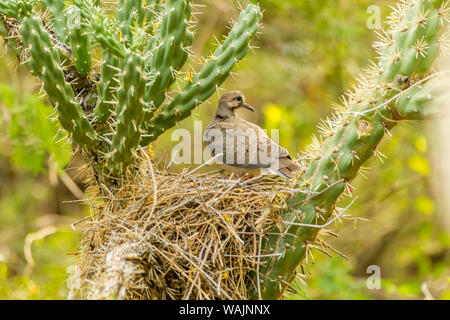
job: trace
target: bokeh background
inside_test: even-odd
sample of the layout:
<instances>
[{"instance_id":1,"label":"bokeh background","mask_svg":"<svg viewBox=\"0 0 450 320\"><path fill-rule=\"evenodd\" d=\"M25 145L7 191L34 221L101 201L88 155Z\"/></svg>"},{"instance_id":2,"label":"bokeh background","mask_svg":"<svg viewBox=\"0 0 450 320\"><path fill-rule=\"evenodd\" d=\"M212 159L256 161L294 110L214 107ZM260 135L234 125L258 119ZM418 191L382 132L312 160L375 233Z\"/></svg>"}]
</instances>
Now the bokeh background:
<instances>
[{"instance_id":1,"label":"bokeh background","mask_svg":"<svg viewBox=\"0 0 450 320\"><path fill-rule=\"evenodd\" d=\"M340 236L326 240L349 259L337 254L330 257L316 250L309 266L310 276L302 283L293 284L299 292L288 295L287 299L450 299L450 230L449 213L444 204L449 192L444 183L445 149L443 133L435 133L436 123L409 122L395 128L392 139L385 139L379 149L386 157L383 162L374 158L367 162L364 172L353 183L357 199L349 211L352 217L331 227ZM39 84L18 66L13 56L6 54L0 58L0 299L66 299L68 291L66 277L75 263L79 233L71 229L70 224L89 214L88 208L80 203L85 185L77 169L83 162L72 157L71 146L57 142L64 135L47 119L52 117L52 109L38 97ZM376 57L370 43L376 40L375 30L369 30L367 23L374 13L367 8L377 5L384 20L395 1L355 0L259 0L264 12L264 27L259 37L253 43L256 47L236 69L236 75L223 85L226 90L242 90L248 102L257 109L256 114L241 110L241 116L269 129L280 129L280 143L294 154L298 154L309 144L319 122L331 113L333 103L355 82L354 77ZM238 15L239 2L232 0L197 0L198 23L193 54L208 56L214 48L213 34L219 38L227 32L230 19ZM215 95L178 126L192 130L194 120L201 120L207 125L214 113L219 98ZM170 150L177 142L171 141L169 131L154 146L157 157L167 163L170 159ZM368 277L367 268L374 265L381 269L381 289L368 289L366 283ZM198 58L194 56L191 63L194 68L198 67ZM349 199L344 199L342 205L348 204ZM4 47L0 39L0 51Z\"/></svg>"}]
</instances>

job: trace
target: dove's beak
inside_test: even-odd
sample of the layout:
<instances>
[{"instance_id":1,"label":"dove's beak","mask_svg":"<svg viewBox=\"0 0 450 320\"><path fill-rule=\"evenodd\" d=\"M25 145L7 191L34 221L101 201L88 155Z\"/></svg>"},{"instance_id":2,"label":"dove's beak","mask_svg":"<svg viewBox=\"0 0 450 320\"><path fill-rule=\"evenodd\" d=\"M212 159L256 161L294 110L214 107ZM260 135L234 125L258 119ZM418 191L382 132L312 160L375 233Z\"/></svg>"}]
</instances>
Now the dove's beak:
<instances>
[{"instance_id":1,"label":"dove's beak","mask_svg":"<svg viewBox=\"0 0 450 320\"><path fill-rule=\"evenodd\" d=\"M255 109L253 107L246 103L244 103L239 107L241 108L245 108L253 112L255 112Z\"/></svg>"}]
</instances>

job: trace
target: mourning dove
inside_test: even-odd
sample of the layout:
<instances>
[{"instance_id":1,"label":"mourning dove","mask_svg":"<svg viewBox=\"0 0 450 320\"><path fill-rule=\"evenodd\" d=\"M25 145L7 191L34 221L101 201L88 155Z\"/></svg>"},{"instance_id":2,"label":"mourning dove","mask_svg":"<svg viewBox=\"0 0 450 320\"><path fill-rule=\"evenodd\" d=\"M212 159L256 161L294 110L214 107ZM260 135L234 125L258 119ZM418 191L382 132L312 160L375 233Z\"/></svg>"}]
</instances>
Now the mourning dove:
<instances>
[{"instance_id":1,"label":"mourning dove","mask_svg":"<svg viewBox=\"0 0 450 320\"><path fill-rule=\"evenodd\" d=\"M238 91L232 91L224 94L220 99L216 114L205 131L204 136L205 141L210 142L207 147L213 157L217 157L220 164L234 172L242 174L247 173L251 175L266 174L274 174L289 179L293 177L293 173L300 170L300 166L295 163L289 155L288 151L269 138L264 130L258 126L242 119L236 115L235 111L240 108L244 108L254 111L252 107L246 103L243 94Z\"/></svg>"}]
</instances>

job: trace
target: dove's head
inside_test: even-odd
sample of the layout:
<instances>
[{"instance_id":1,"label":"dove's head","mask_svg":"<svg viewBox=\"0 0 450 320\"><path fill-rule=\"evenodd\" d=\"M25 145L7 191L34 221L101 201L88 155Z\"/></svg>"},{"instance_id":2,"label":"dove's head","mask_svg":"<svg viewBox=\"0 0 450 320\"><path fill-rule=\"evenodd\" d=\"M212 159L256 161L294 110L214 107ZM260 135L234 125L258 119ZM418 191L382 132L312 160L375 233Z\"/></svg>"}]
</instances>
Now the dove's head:
<instances>
[{"instance_id":1,"label":"dove's head","mask_svg":"<svg viewBox=\"0 0 450 320\"><path fill-rule=\"evenodd\" d=\"M223 94L220 100L216 115L222 118L230 117L235 115L235 110L241 108L245 108L250 110L255 111L250 105L245 102L245 99L242 93L238 91L230 91L232 92L227 92Z\"/></svg>"}]
</instances>

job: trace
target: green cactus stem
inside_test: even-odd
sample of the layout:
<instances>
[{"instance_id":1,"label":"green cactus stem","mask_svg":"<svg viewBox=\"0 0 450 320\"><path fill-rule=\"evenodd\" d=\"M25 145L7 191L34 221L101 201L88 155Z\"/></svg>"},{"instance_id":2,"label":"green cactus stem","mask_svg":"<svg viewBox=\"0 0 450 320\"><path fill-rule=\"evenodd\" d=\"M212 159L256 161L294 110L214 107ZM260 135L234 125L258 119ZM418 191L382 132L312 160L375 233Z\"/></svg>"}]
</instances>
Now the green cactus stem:
<instances>
[{"instance_id":1,"label":"green cactus stem","mask_svg":"<svg viewBox=\"0 0 450 320\"><path fill-rule=\"evenodd\" d=\"M67 23L67 18L64 13L65 7L64 0L44 0L43 2L46 7L51 10L52 14L50 22L55 33L59 41L65 41L67 37L68 32Z\"/></svg>"},{"instance_id":2,"label":"green cactus stem","mask_svg":"<svg viewBox=\"0 0 450 320\"><path fill-rule=\"evenodd\" d=\"M69 30L70 49L71 47L73 61L76 68L80 75L87 75L91 69L92 63L92 59L91 40L90 36L87 31L85 25L81 23L81 18L78 25L70 26ZM71 8L77 12L80 10L76 5Z\"/></svg>"},{"instance_id":3,"label":"green cactus stem","mask_svg":"<svg viewBox=\"0 0 450 320\"><path fill-rule=\"evenodd\" d=\"M134 153L140 142L141 136L140 130L144 115L144 110L145 104L144 99L146 83L144 76L144 59L139 55L131 51L122 62L121 67L122 72L120 75L120 87L118 91L118 102L116 112L117 116L116 131L112 141L112 148L111 155L107 162L109 167L116 172L120 172L130 164L134 158Z\"/></svg>"},{"instance_id":4,"label":"green cactus stem","mask_svg":"<svg viewBox=\"0 0 450 320\"><path fill-rule=\"evenodd\" d=\"M70 85L65 81L64 74L60 65L59 54L57 50L53 48L52 43L48 34L45 30L41 19L38 17L26 16L22 22L22 33L24 45L29 51L31 58L30 64L34 73L40 77L44 84L44 88L47 94L48 99L52 102L58 114L62 127L66 129L74 140L81 146L94 147L97 143L97 135L89 121L84 115L79 102L75 99L73 91Z\"/></svg>"},{"instance_id":5,"label":"green cactus stem","mask_svg":"<svg viewBox=\"0 0 450 320\"><path fill-rule=\"evenodd\" d=\"M117 21L113 21L107 13L92 0L72 0L81 10L82 22L93 33L93 37L101 46L103 50L108 51L115 55L119 58L123 58L125 55L125 48L119 38L119 30Z\"/></svg>"},{"instance_id":6,"label":"green cactus stem","mask_svg":"<svg viewBox=\"0 0 450 320\"><path fill-rule=\"evenodd\" d=\"M398 118L406 120L424 120L436 118L440 114L440 110L438 107L440 104L436 102L436 99L440 99L446 97L446 93L448 93L448 88L443 85L443 81L441 77L437 77L426 82L422 85L411 87L409 91L399 97L395 111L396 111ZM444 100L441 105L445 103Z\"/></svg>"},{"instance_id":7,"label":"green cactus stem","mask_svg":"<svg viewBox=\"0 0 450 320\"><path fill-rule=\"evenodd\" d=\"M39 2L38 0L32 0L28 1L22 0L7 0L9 1L4 1L0 2L0 13L8 17L13 18L18 18L22 16L27 14L35 4Z\"/></svg>"},{"instance_id":8,"label":"green cactus stem","mask_svg":"<svg viewBox=\"0 0 450 320\"><path fill-rule=\"evenodd\" d=\"M95 120L100 123L104 123L108 118L111 114L115 107L116 103L115 99L115 94L116 88L119 84L114 80L118 77L119 63L119 59L112 54L107 52L105 52L103 56L103 60L101 70L101 76L100 80L98 84L98 91L97 104L94 110Z\"/></svg>"},{"instance_id":9,"label":"green cactus stem","mask_svg":"<svg viewBox=\"0 0 450 320\"><path fill-rule=\"evenodd\" d=\"M145 16L143 10L142 4L142 0L120 0L118 4L117 15L117 19L122 36L122 41L128 45L132 43L132 39L133 35L132 28L141 25Z\"/></svg>"},{"instance_id":10,"label":"green cactus stem","mask_svg":"<svg viewBox=\"0 0 450 320\"><path fill-rule=\"evenodd\" d=\"M191 12L191 7L190 0L186 1L182 0L168 0L166 6L158 35L158 44L152 55L151 70L150 78L152 79L146 95L146 100L151 104L151 109L146 115L146 121L150 120L154 112L161 105L165 98L168 87L172 84L175 79L175 73L183 66L187 56L187 50L183 47L186 34L187 22L190 18Z\"/></svg>"}]
</instances>

